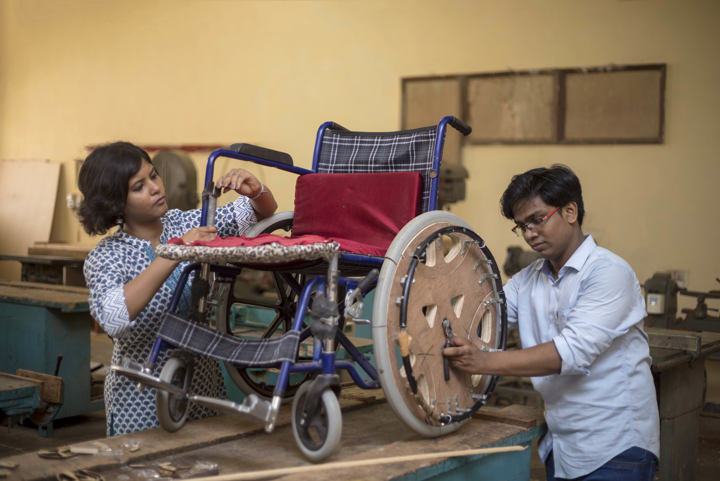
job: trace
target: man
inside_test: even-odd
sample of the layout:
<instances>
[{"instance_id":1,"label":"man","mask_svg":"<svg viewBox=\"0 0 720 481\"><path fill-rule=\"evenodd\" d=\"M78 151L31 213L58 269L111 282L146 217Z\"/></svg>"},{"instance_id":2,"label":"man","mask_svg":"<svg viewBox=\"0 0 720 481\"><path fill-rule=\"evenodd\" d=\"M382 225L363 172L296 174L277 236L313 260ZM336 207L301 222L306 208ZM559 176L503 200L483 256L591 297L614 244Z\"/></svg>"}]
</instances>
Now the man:
<instances>
[{"instance_id":1,"label":"man","mask_svg":"<svg viewBox=\"0 0 720 481\"><path fill-rule=\"evenodd\" d=\"M659 451L659 420L648 345L642 322L646 312L639 284L631 267L618 256L596 244L592 236L582 234L584 211L580 181L566 166L555 165L550 168L537 168L514 177L501 198L503 215L516 223L513 229L542 257L512 277L505 286L509 325L518 328L523 349L499 352L482 352L466 339L454 337L453 346L443 350L455 368L472 373L531 377L534 387L543 396L548 432L539 444L539 452L546 465L547 479L620 480L653 480Z\"/></svg>"}]
</instances>

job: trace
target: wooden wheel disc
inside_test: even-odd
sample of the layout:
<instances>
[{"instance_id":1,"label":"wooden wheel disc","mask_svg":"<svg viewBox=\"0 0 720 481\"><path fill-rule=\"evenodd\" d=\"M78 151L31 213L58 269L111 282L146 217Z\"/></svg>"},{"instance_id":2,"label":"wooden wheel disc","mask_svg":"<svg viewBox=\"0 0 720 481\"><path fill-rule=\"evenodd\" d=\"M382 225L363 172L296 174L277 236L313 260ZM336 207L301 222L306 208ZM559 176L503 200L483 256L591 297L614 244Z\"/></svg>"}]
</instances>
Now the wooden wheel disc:
<instances>
[{"instance_id":1,"label":"wooden wheel disc","mask_svg":"<svg viewBox=\"0 0 720 481\"><path fill-rule=\"evenodd\" d=\"M390 280L383 283L383 287L389 289L389 295L381 295L379 283L377 296L384 302L384 306L375 306L386 310L385 322L373 320L373 336L380 329L385 329L384 345L376 346L376 350L385 351L384 355L376 354L381 370L381 382L394 411L407 421L409 412L417 421L410 421L411 427L428 436L442 434L447 423L447 416L461 414L472 409L491 384L491 376L470 375L451 368L449 380L445 380L442 350L447 340L442 320L448 320L455 335L464 337L483 350L500 348L502 334L501 309L498 293L502 286L494 261L484 253L482 240L471 232L463 229L467 225L450 213L431 212L415 219L428 215L430 222L424 227L420 221L404 235L406 244L399 254L385 262L393 265L380 274L390 274ZM415 269L407 304L407 325L412 373L417 385L417 394L413 393L398 354L398 337L400 333L400 314L405 280L418 247L429 238L446 227L460 227L437 237L428 245ZM388 396L388 390L398 391Z\"/></svg>"}]
</instances>

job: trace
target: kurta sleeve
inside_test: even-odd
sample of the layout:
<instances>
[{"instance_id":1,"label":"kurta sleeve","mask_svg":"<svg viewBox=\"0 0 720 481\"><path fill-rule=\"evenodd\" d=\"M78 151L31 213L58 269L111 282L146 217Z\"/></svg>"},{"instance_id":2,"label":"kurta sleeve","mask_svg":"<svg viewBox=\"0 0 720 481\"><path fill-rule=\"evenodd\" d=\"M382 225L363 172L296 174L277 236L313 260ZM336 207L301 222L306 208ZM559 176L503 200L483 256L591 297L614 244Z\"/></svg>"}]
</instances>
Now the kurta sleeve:
<instances>
[{"instance_id":1,"label":"kurta sleeve","mask_svg":"<svg viewBox=\"0 0 720 481\"><path fill-rule=\"evenodd\" d=\"M241 236L246 230L257 222L257 218L254 210L248 198L244 196L239 196L236 200L217 207L215 214L215 225L218 230L218 236L222 237ZM166 215L167 218L166 227L170 229L169 233L169 237L181 237L189 230L200 225L201 210L197 209L186 211L175 210L169 211Z\"/></svg>"},{"instance_id":2,"label":"kurta sleeve","mask_svg":"<svg viewBox=\"0 0 720 481\"><path fill-rule=\"evenodd\" d=\"M228 203L216 209L216 225L218 229L218 235L222 237L239 236L243 234L246 230L257 222L257 217L248 197L240 196L233 202Z\"/></svg>"},{"instance_id":3,"label":"kurta sleeve","mask_svg":"<svg viewBox=\"0 0 720 481\"><path fill-rule=\"evenodd\" d=\"M127 263L121 247L101 241L96 248L89 253L84 263L84 275L90 292L89 301L90 312L92 316L110 337L121 337L132 325L125 301L124 286L126 281L123 266Z\"/></svg>"}]
</instances>

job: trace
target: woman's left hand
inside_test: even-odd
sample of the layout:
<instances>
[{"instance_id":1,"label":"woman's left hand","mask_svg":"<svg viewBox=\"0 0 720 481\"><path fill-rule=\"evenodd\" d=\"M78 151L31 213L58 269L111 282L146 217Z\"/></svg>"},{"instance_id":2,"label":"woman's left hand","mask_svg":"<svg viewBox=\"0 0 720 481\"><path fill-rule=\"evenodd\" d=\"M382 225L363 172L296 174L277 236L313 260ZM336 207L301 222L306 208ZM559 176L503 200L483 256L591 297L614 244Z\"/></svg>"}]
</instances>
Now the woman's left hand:
<instances>
[{"instance_id":1,"label":"woman's left hand","mask_svg":"<svg viewBox=\"0 0 720 481\"><path fill-rule=\"evenodd\" d=\"M253 174L243 169L233 169L224 175L216 182L216 186L223 189L223 193L233 190L242 195L252 198L258 195L262 189L262 184Z\"/></svg>"}]
</instances>

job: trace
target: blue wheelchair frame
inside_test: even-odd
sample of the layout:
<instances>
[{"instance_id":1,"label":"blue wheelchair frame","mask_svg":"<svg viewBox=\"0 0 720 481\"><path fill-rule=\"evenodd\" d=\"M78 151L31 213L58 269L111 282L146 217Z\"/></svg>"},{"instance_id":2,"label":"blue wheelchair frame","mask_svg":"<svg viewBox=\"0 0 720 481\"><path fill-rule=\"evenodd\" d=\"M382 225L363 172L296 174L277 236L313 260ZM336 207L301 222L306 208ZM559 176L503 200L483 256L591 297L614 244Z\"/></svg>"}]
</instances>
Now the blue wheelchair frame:
<instances>
[{"instance_id":1,"label":"blue wheelchair frame","mask_svg":"<svg viewBox=\"0 0 720 481\"><path fill-rule=\"evenodd\" d=\"M265 429L269 432L273 430L283 396L292 373L317 373L307 401L311 405L315 404L320 393L329 388L339 395L340 387L338 371L344 370L361 389L376 389L381 387L378 371L338 326L338 287L342 286L353 301L362 302L362 297L376 287L378 272L386 258L337 251L329 258L326 276L316 273L300 286L292 277L279 273L299 298L290 329L300 333L300 342L314 338L312 359L294 362L281 360L279 373L269 408L258 409L254 406L260 401L248 393L247 405L238 407L234 402L189 396L190 400L205 402L220 409L252 415L265 421ZM210 154L206 167L200 225L213 225L216 203L220 190L215 187L213 179L215 161L221 157L247 161L301 175L317 173L323 137L328 129L347 130L333 122L326 122L318 129L311 170L293 166L288 155L266 149L248 150L244 144L235 144L232 149L217 149ZM212 272L217 282L231 282L244 267L192 262L183 269L167 312L175 313L191 274L195 272L195 283L199 279L207 280ZM175 395L188 395L149 375L162 349L175 347L158 337L145 364L134 373L134 378ZM439 172L446 132L448 124L467 135L471 129L457 118L447 116L438 125L431 170ZM332 308L316 315L311 310L311 299L314 293L322 293ZM339 276L340 264L350 264L369 274L362 279ZM436 210L439 176L430 176L430 195L425 211ZM447 418L448 423L468 419L472 412L465 412ZM349 360L337 360L336 353L339 345L349 354ZM193 303L202 303L201 314L206 309L205 300L193 298ZM313 322L306 326L306 312L313 314ZM502 349L505 345L506 332L502 332ZM491 391L497 378L492 378ZM323 452L316 461L328 454ZM357 366L368 376L363 376ZM484 398L476 406L484 404Z\"/></svg>"}]
</instances>

